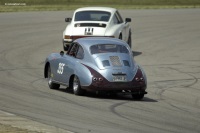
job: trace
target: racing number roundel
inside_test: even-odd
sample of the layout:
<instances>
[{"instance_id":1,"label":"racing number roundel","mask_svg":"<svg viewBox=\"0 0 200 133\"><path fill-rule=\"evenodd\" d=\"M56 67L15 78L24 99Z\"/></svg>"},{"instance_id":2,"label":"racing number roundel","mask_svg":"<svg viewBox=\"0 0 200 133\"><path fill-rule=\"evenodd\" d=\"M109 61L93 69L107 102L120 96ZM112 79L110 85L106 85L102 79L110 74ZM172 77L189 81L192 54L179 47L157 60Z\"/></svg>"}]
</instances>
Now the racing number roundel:
<instances>
[{"instance_id":1,"label":"racing number roundel","mask_svg":"<svg viewBox=\"0 0 200 133\"><path fill-rule=\"evenodd\" d=\"M63 74L65 64L63 63L59 63L59 65L57 71L58 74Z\"/></svg>"}]
</instances>

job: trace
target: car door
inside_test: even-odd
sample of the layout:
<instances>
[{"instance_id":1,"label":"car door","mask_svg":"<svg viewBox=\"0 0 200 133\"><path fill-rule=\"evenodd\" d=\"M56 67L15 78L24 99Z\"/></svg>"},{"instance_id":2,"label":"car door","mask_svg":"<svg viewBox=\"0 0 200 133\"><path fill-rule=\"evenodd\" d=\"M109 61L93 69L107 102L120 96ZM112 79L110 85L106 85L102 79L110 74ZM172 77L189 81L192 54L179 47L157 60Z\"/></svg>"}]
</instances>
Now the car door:
<instances>
[{"instance_id":1,"label":"car door","mask_svg":"<svg viewBox=\"0 0 200 133\"><path fill-rule=\"evenodd\" d=\"M62 76L64 68L64 66L63 55L62 55L58 53L54 53L50 56L52 56L52 60L50 62L51 66L51 70L53 79L54 80L57 82L61 83Z\"/></svg>"},{"instance_id":2,"label":"car door","mask_svg":"<svg viewBox=\"0 0 200 133\"><path fill-rule=\"evenodd\" d=\"M69 85L69 80L71 76L71 75L75 74L76 68L78 67L76 67L79 62L79 60L83 58L84 54L83 53L83 49L79 44L74 42L75 43L72 43L69 49L69 50L66 55L65 55L60 59L61 65L61 67L64 66L63 68L63 72L61 69L62 74L61 75L62 79L60 79L65 85Z\"/></svg>"},{"instance_id":3,"label":"car door","mask_svg":"<svg viewBox=\"0 0 200 133\"><path fill-rule=\"evenodd\" d=\"M54 79L58 82L62 84L66 84L66 78L67 78L65 74L66 68L67 70L68 58L67 60L66 55L63 54L65 53L58 55L56 60L53 61L54 73Z\"/></svg>"}]
</instances>

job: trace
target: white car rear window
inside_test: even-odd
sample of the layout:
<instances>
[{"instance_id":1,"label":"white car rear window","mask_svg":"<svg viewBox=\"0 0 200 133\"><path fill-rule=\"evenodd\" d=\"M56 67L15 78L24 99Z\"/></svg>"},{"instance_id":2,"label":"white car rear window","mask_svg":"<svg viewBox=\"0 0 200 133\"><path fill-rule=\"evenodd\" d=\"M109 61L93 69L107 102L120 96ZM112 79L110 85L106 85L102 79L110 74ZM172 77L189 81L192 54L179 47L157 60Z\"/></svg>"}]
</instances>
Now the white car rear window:
<instances>
[{"instance_id":1,"label":"white car rear window","mask_svg":"<svg viewBox=\"0 0 200 133\"><path fill-rule=\"evenodd\" d=\"M80 12L76 12L74 21L101 21L108 22L110 18L111 14L110 12L102 11L78 11Z\"/></svg>"}]
</instances>

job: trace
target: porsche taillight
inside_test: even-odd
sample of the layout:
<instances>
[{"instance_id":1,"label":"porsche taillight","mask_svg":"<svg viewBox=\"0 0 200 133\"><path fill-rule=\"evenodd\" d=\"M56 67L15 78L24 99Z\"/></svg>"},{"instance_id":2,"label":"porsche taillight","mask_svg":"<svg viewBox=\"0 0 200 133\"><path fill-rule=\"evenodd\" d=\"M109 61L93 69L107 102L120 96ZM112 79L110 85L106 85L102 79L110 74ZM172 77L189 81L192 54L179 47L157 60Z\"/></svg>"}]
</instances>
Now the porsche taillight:
<instances>
[{"instance_id":1,"label":"porsche taillight","mask_svg":"<svg viewBox=\"0 0 200 133\"><path fill-rule=\"evenodd\" d=\"M72 37L68 35L65 35L64 38L67 39L72 39Z\"/></svg>"}]
</instances>

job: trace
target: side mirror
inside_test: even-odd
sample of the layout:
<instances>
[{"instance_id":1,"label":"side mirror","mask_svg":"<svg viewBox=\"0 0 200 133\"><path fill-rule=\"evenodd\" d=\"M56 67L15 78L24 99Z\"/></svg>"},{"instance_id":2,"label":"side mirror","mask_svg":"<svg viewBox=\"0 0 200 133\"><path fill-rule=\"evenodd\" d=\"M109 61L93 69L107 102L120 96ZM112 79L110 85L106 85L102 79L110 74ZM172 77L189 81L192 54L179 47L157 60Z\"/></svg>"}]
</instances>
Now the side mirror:
<instances>
[{"instance_id":1,"label":"side mirror","mask_svg":"<svg viewBox=\"0 0 200 133\"><path fill-rule=\"evenodd\" d=\"M125 20L126 24L127 22L131 22L131 18L126 18Z\"/></svg>"},{"instance_id":2,"label":"side mirror","mask_svg":"<svg viewBox=\"0 0 200 133\"><path fill-rule=\"evenodd\" d=\"M63 56L64 55L64 51L60 51L60 55Z\"/></svg>"},{"instance_id":3,"label":"side mirror","mask_svg":"<svg viewBox=\"0 0 200 133\"><path fill-rule=\"evenodd\" d=\"M65 18L65 22L71 22L72 18Z\"/></svg>"}]
</instances>

